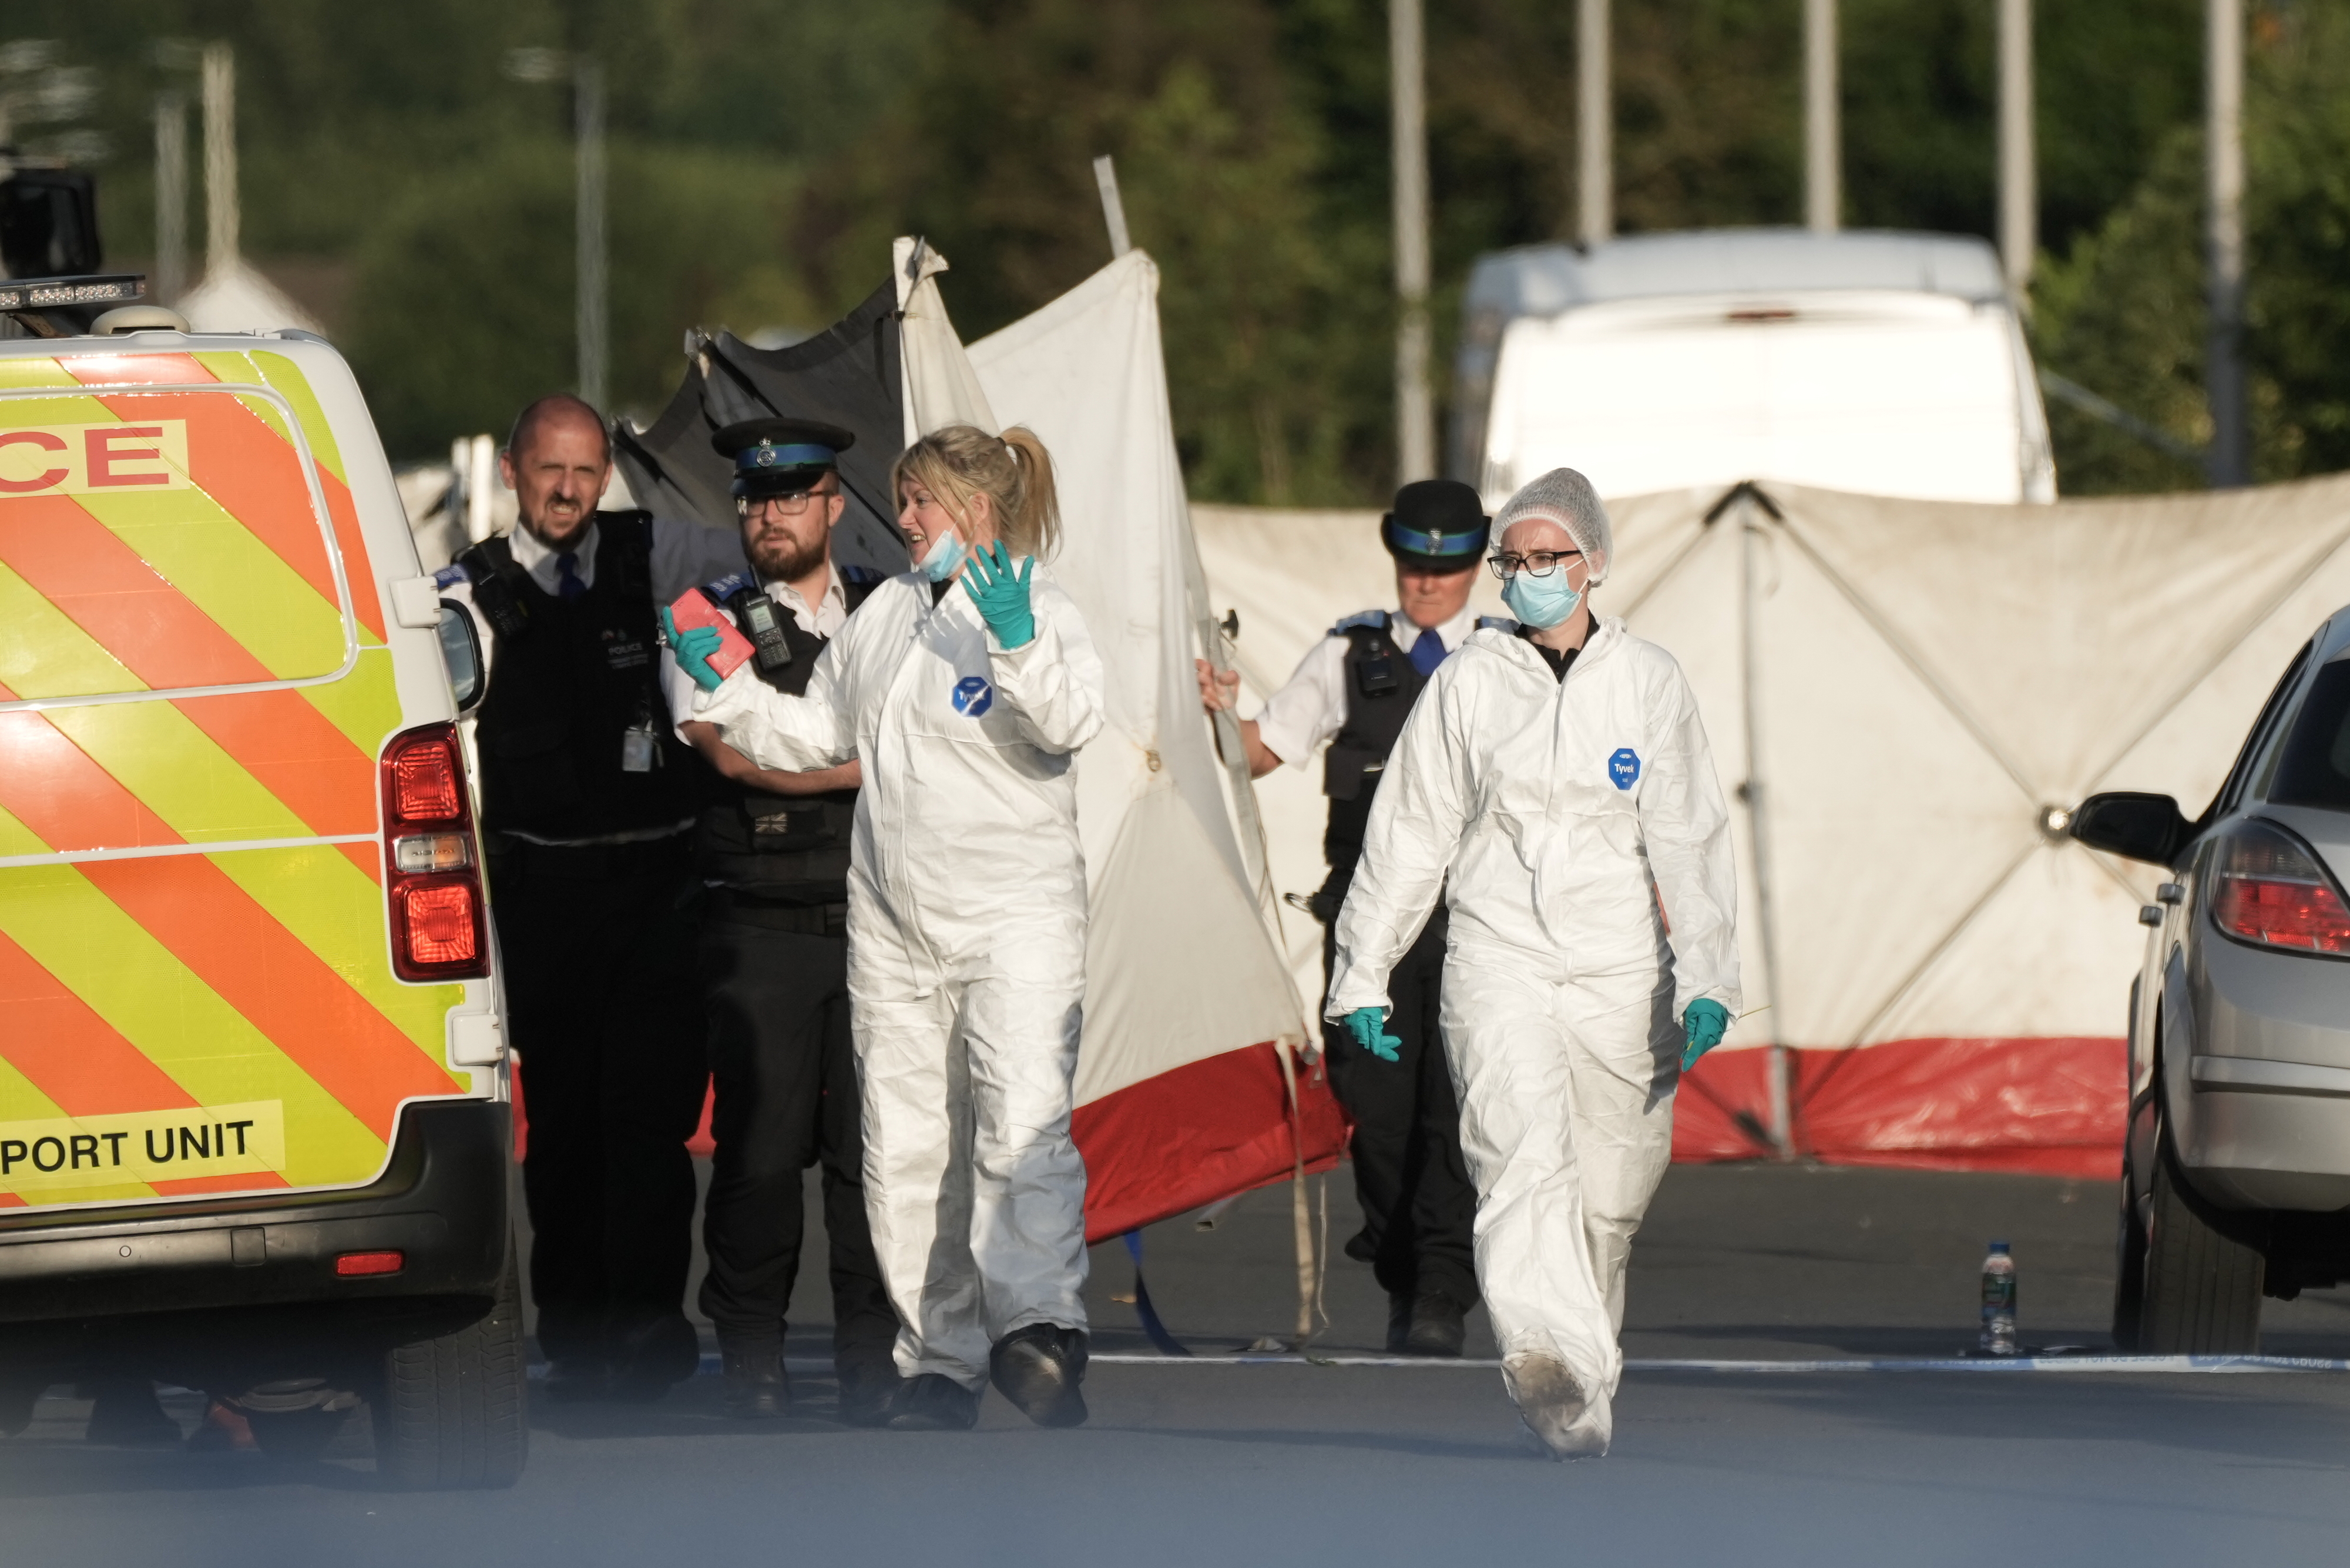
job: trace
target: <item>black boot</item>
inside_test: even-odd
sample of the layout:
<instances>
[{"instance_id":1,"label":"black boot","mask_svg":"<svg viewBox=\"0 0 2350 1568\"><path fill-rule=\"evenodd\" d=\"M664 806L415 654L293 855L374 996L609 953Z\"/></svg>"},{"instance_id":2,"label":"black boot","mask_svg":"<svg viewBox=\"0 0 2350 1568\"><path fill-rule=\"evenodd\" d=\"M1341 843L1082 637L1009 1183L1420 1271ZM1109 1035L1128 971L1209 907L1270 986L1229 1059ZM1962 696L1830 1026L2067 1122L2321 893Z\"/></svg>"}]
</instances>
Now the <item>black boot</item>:
<instances>
[{"instance_id":1,"label":"black boot","mask_svg":"<svg viewBox=\"0 0 2350 1568\"><path fill-rule=\"evenodd\" d=\"M975 1426L980 1400L979 1392L967 1389L941 1374L923 1374L903 1384L884 1425L895 1431L963 1431Z\"/></svg>"},{"instance_id":2,"label":"black boot","mask_svg":"<svg viewBox=\"0 0 2350 1568\"><path fill-rule=\"evenodd\" d=\"M691 1378L699 1369L700 1341L691 1322L681 1311L656 1317L614 1337L613 1370L608 1397L622 1402L648 1404L660 1401L672 1386Z\"/></svg>"},{"instance_id":3,"label":"black boot","mask_svg":"<svg viewBox=\"0 0 2350 1568\"><path fill-rule=\"evenodd\" d=\"M559 1403L580 1403L603 1399L608 1392L609 1376L608 1366L602 1358L573 1355L556 1358L550 1362L544 1382L544 1391L550 1399Z\"/></svg>"},{"instance_id":4,"label":"black boot","mask_svg":"<svg viewBox=\"0 0 2350 1568\"><path fill-rule=\"evenodd\" d=\"M1405 1354L1422 1356L1460 1357L1465 1343L1467 1307L1442 1292L1422 1292L1412 1298L1409 1310L1409 1324L1402 1348Z\"/></svg>"},{"instance_id":5,"label":"black boot","mask_svg":"<svg viewBox=\"0 0 2350 1568\"><path fill-rule=\"evenodd\" d=\"M1087 1420L1088 1413L1081 1390L1088 1357L1087 1335L1081 1331L1041 1322L1013 1332L996 1344L991 1354L991 1375L994 1387L1038 1426L1052 1428L1076 1427Z\"/></svg>"},{"instance_id":6,"label":"black boot","mask_svg":"<svg viewBox=\"0 0 2350 1568\"><path fill-rule=\"evenodd\" d=\"M889 1425L906 1384L890 1362L847 1364L837 1366L839 1417L844 1424L863 1428L877 1428Z\"/></svg>"},{"instance_id":7,"label":"black boot","mask_svg":"<svg viewBox=\"0 0 2350 1568\"><path fill-rule=\"evenodd\" d=\"M771 1419L789 1414L791 1397L780 1345L754 1344L730 1344L722 1338L721 1346L723 1384L723 1406L726 1415L736 1419Z\"/></svg>"},{"instance_id":8,"label":"black boot","mask_svg":"<svg viewBox=\"0 0 2350 1568\"><path fill-rule=\"evenodd\" d=\"M1386 1348L1389 1355L1408 1354L1407 1343L1412 1322L1413 1297L1411 1293L1391 1292L1388 1296L1389 1307Z\"/></svg>"}]
</instances>

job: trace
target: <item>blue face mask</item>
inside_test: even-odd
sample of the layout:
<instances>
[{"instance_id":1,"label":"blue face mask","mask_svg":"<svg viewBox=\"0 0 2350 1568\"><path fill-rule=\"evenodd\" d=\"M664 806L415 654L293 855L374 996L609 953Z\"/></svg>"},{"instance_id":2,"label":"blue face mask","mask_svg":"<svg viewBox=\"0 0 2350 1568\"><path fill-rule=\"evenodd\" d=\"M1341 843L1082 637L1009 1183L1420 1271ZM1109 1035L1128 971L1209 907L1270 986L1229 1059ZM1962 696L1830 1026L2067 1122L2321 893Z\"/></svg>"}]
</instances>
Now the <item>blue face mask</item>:
<instances>
[{"instance_id":1,"label":"blue face mask","mask_svg":"<svg viewBox=\"0 0 2350 1568\"><path fill-rule=\"evenodd\" d=\"M1505 580L1501 596L1506 606L1520 621L1541 630L1559 626L1574 613L1583 596L1568 585L1569 569L1564 563L1544 577L1522 571Z\"/></svg>"},{"instance_id":2,"label":"blue face mask","mask_svg":"<svg viewBox=\"0 0 2350 1568\"><path fill-rule=\"evenodd\" d=\"M971 552L951 528L935 538L916 569L931 583L946 582L969 559Z\"/></svg>"}]
</instances>

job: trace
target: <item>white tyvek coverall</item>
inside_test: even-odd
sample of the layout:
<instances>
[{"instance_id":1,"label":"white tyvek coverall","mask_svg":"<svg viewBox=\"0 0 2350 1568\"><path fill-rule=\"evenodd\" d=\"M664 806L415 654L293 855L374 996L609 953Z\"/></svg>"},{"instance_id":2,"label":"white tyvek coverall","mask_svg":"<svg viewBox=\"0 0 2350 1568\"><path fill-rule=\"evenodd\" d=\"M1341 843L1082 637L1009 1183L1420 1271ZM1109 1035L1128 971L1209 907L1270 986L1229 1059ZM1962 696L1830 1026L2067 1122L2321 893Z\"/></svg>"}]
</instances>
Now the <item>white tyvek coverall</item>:
<instances>
[{"instance_id":1,"label":"white tyvek coverall","mask_svg":"<svg viewBox=\"0 0 2350 1568\"><path fill-rule=\"evenodd\" d=\"M1102 724L1103 669L1076 605L1039 562L1031 585L1035 638L1005 651L958 586L933 604L931 585L910 573L879 586L822 653L803 699L782 696L744 668L696 701L694 717L717 724L725 742L764 767L801 771L863 760L848 885L848 977L862 1087L867 1203L877 1254L902 1325L895 1359L906 1376L940 1372L974 1391L985 1386L993 1342L1035 1322L1085 1329L1084 1167L1069 1134L1083 993L1087 897L1072 772L1075 753Z\"/></svg>"},{"instance_id":2,"label":"white tyvek coverall","mask_svg":"<svg viewBox=\"0 0 2350 1568\"><path fill-rule=\"evenodd\" d=\"M1609 618L1596 628L1562 684L1533 646L1503 629L1479 629L1440 668L1406 723L1370 814L1364 856L1338 921L1328 1017L1388 1003L1387 981L1443 889L1451 911L1440 1026L1462 1108L1461 1142L1479 1198L1474 1242L1478 1274L1504 1358L1547 1354L1566 1365L1591 1402L1578 1428L1608 1438L1629 1243L1668 1163L1683 1009L1701 996L1740 1008L1732 850L1726 812L1691 691L1673 658Z\"/></svg>"}]
</instances>

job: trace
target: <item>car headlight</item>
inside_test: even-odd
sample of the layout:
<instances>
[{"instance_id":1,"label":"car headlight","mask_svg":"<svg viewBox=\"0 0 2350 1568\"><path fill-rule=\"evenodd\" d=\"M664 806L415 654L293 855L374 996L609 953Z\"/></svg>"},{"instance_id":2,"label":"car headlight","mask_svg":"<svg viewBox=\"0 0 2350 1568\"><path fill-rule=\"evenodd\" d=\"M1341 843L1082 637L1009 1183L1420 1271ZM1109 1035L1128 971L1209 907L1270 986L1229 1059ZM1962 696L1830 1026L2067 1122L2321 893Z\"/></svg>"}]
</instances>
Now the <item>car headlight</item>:
<instances>
[{"instance_id":1,"label":"car headlight","mask_svg":"<svg viewBox=\"0 0 2350 1568\"><path fill-rule=\"evenodd\" d=\"M2231 831L2218 846L2212 864L2212 895L2210 905L2214 921L2224 934L2251 944L2309 953L2350 956L2350 905L2319 859L2295 837L2275 825L2251 819Z\"/></svg>"}]
</instances>

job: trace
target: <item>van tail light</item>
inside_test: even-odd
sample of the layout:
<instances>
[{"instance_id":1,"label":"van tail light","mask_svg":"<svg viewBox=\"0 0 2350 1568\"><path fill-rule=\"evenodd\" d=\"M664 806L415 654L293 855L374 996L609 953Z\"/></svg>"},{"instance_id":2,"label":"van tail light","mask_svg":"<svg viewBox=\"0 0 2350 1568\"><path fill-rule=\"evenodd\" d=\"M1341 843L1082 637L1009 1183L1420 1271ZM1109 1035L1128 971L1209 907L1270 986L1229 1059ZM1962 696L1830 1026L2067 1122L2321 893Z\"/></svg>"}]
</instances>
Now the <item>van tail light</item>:
<instances>
[{"instance_id":1,"label":"van tail light","mask_svg":"<svg viewBox=\"0 0 2350 1568\"><path fill-rule=\"evenodd\" d=\"M386 749L380 765L388 897L394 971L403 981L428 981L485 977L489 969L483 889L461 744L454 725L443 722L403 732Z\"/></svg>"},{"instance_id":2,"label":"van tail light","mask_svg":"<svg viewBox=\"0 0 2350 1568\"><path fill-rule=\"evenodd\" d=\"M2233 831L2221 845L2215 861L2215 884L2211 906L2214 920L2224 933L2248 943L2303 952L2350 956L2350 910L2334 881L2310 850L2285 831L2265 822L2251 821Z\"/></svg>"}]
</instances>

